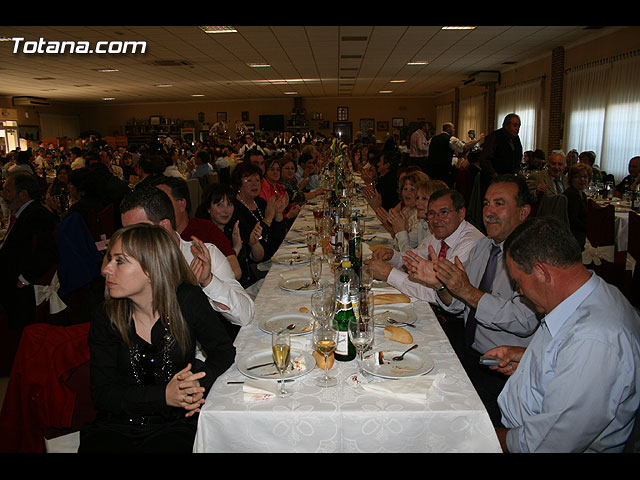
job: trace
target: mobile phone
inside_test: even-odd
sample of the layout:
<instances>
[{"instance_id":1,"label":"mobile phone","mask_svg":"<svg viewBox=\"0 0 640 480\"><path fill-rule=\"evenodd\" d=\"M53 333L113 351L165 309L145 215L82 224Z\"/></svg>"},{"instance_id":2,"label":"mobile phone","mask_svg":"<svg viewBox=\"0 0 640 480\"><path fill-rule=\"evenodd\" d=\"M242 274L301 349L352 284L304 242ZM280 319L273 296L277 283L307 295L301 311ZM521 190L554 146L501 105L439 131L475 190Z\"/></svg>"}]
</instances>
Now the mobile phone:
<instances>
[{"instance_id":1,"label":"mobile phone","mask_svg":"<svg viewBox=\"0 0 640 480\"><path fill-rule=\"evenodd\" d=\"M481 356L479 361L481 365L498 366L500 362L499 358L488 356Z\"/></svg>"}]
</instances>

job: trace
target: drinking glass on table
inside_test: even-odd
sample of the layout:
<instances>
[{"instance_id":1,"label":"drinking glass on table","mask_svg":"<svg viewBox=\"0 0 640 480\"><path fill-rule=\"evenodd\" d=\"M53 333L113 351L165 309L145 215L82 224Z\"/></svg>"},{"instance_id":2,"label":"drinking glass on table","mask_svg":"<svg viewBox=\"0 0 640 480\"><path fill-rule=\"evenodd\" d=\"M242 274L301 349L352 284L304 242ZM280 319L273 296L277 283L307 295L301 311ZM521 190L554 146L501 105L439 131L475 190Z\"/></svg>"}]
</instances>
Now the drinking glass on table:
<instances>
[{"instance_id":1,"label":"drinking glass on table","mask_svg":"<svg viewBox=\"0 0 640 480\"><path fill-rule=\"evenodd\" d=\"M328 371L329 355L336 350L338 338L338 327L332 316L324 319L318 318L314 321L313 336L313 340L314 348L324 356L324 375L317 380L316 384L321 387L331 387L336 385L337 381L335 377L330 377Z\"/></svg>"},{"instance_id":2,"label":"drinking glass on table","mask_svg":"<svg viewBox=\"0 0 640 480\"><path fill-rule=\"evenodd\" d=\"M323 205L318 206L314 207L313 211L313 215L315 224L316 231L320 231L321 224L324 217L325 211L323 207Z\"/></svg>"},{"instance_id":3,"label":"drinking glass on table","mask_svg":"<svg viewBox=\"0 0 640 480\"><path fill-rule=\"evenodd\" d=\"M279 391L278 396L283 397L288 394L284 387L284 375L289 364L290 360L290 334L288 330L278 332L274 331L272 334L272 350L273 358L276 368L280 374Z\"/></svg>"},{"instance_id":4,"label":"drinking glass on table","mask_svg":"<svg viewBox=\"0 0 640 480\"><path fill-rule=\"evenodd\" d=\"M362 312L359 316L351 319L348 326L350 339L355 348L358 355L358 369L360 374L364 374L363 365L363 352L372 345L374 340L374 328L375 328L373 316L363 315Z\"/></svg>"},{"instance_id":5,"label":"drinking glass on table","mask_svg":"<svg viewBox=\"0 0 640 480\"><path fill-rule=\"evenodd\" d=\"M372 287L373 283L373 277L367 267L363 265L361 269L360 282L361 289L368 290L370 291Z\"/></svg>"},{"instance_id":6,"label":"drinking glass on table","mask_svg":"<svg viewBox=\"0 0 640 480\"><path fill-rule=\"evenodd\" d=\"M310 260L310 271L312 282L312 286L314 287L318 286L318 283L321 277L322 271L322 264L323 262L322 257L313 255Z\"/></svg>"},{"instance_id":7,"label":"drinking glass on table","mask_svg":"<svg viewBox=\"0 0 640 480\"><path fill-rule=\"evenodd\" d=\"M314 253L316 249L318 242L318 233L314 231L312 232L307 233L306 238L307 250L308 248L309 253L313 256Z\"/></svg>"}]
</instances>

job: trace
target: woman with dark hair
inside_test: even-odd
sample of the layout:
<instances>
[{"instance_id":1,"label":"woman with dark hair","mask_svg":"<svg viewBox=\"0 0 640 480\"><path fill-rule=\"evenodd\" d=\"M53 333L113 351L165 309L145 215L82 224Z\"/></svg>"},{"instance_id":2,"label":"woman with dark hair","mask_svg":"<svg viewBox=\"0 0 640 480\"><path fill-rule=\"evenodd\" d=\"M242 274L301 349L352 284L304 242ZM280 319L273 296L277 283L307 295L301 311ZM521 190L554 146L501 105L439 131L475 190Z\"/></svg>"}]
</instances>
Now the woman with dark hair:
<instances>
[{"instance_id":1,"label":"woman with dark hair","mask_svg":"<svg viewBox=\"0 0 640 480\"><path fill-rule=\"evenodd\" d=\"M256 223L247 241L243 241L240 232L240 222L234 215L235 206L233 190L229 186L221 184L212 184L205 192L202 204L197 208L197 216L210 220L220 228L231 242L242 271L240 282L244 288L248 288L265 275L257 270L254 265L264 259L264 249L260 241L262 234L262 227L260 223Z\"/></svg>"},{"instance_id":2,"label":"woman with dark hair","mask_svg":"<svg viewBox=\"0 0 640 480\"><path fill-rule=\"evenodd\" d=\"M99 175L97 171L87 168L72 170L69 175L68 185L69 199L69 212L78 212L88 224L90 215L97 213L107 206L106 193L106 183L103 177Z\"/></svg>"},{"instance_id":3,"label":"woman with dark hair","mask_svg":"<svg viewBox=\"0 0 640 480\"><path fill-rule=\"evenodd\" d=\"M103 452L141 453L178 452L191 453L196 431L198 413L212 382L234 362L235 349L224 327L224 322L210 305L172 235L164 227L148 224L135 224L116 231L110 242L102 269L106 282L104 302L96 310L92 319L88 339L90 350L91 394L97 413L96 421L81 429L79 452ZM206 354L205 362L196 359L196 342Z\"/></svg>"},{"instance_id":4,"label":"woman with dark hair","mask_svg":"<svg viewBox=\"0 0 640 480\"><path fill-rule=\"evenodd\" d=\"M592 170L590 166L584 163L577 163L572 165L569 169L567 178L569 186L565 189L563 193L568 199L567 207L570 229L583 251L586 241L587 219L588 208L586 195L584 191L591 179L592 174Z\"/></svg>"},{"instance_id":5,"label":"woman with dark hair","mask_svg":"<svg viewBox=\"0 0 640 480\"><path fill-rule=\"evenodd\" d=\"M265 251L264 260L268 260L277 250L284 239L287 231L284 219L284 212L288 204L288 196L277 197L273 196L267 202L259 196L262 183L262 172L260 168L248 162L242 162L235 167L232 176L232 187L236 193L234 201L235 214L239 222L240 235L243 241L248 243L251 233L259 222L262 228L262 237L260 241Z\"/></svg>"}]
</instances>

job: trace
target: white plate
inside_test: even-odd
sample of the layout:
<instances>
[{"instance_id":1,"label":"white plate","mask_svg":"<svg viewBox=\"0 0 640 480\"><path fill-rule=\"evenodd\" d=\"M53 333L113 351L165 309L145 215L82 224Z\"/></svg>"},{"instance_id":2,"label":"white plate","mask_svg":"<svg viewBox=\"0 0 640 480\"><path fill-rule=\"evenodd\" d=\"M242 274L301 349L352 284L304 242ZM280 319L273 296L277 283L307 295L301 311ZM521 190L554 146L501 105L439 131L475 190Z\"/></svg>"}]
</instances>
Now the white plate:
<instances>
[{"instance_id":1,"label":"white plate","mask_svg":"<svg viewBox=\"0 0 640 480\"><path fill-rule=\"evenodd\" d=\"M297 235L290 238L286 238L285 241L290 244L300 244L306 246L306 238L303 236Z\"/></svg>"},{"instance_id":2,"label":"white plate","mask_svg":"<svg viewBox=\"0 0 640 480\"><path fill-rule=\"evenodd\" d=\"M386 304L378 307L376 307L374 303L374 315L375 325L382 326L394 325L388 321L390 318L395 320L401 324L413 324L417 320L417 316L413 311L397 308L387 308Z\"/></svg>"},{"instance_id":3,"label":"white plate","mask_svg":"<svg viewBox=\"0 0 640 480\"><path fill-rule=\"evenodd\" d=\"M309 262L309 255L301 250L296 250L292 252L283 253L275 255L271 258L272 262L283 265L300 265L305 264Z\"/></svg>"},{"instance_id":4,"label":"white plate","mask_svg":"<svg viewBox=\"0 0 640 480\"><path fill-rule=\"evenodd\" d=\"M323 285L320 280L317 285L313 286L311 278L307 277L299 277L295 278L284 279L280 281L279 287L284 290L295 293L304 293L315 292L323 288Z\"/></svg>"},{"instance_id":5,"label":"white plate","mask_svg":"<svg viewBox=\"0 0 640 480\"><path fill-rule=\"evenodd\" d=\"M272 350L268 349L246 355L238 360L237 365L239 372L250 378L259 379L268 379L279 380L281 377L273 364L268 365L248 370L251 366L265 364L273 361ZM294 379L305 375L314 369L316 364L315 360L311 352L309 352L291 349L291 362L284 375L284 379ZM294 364L301 364L305 366L300 370L293 368Z\"/></svg>"},{"instance_id":6,"label":"white plate","mask_svg":"<svg viewBox=\"0 0 640 480\"><path fill-rule=\"evenodd\" d=\"M282 314L263 319L259 324L259 328L270 335L274 331L278 331L283 329L293 322L296 325L294 329L290 331L290 335L303 335L311 332L313 327L313 318L311 315L300 313L294 313L290 314Z\"/></svg>"},{"instance_id":7,"label":"white plate","mask_svg":"<svg viewBox=\"0 0 640 480\"><path fill-rule=\"evenodd\" d=\"M425 353L420 351L420 346L417 349L407 353L402 361L393 361L392 357L400 355L407 349L394 350L396 349L377 349L364 355L363 370L375 376L391 379L414 377L429 373L434 367L434 361ZM380 352L382 352L384 364L376 365L376 357Z\"/></svg>"}]
</instances>

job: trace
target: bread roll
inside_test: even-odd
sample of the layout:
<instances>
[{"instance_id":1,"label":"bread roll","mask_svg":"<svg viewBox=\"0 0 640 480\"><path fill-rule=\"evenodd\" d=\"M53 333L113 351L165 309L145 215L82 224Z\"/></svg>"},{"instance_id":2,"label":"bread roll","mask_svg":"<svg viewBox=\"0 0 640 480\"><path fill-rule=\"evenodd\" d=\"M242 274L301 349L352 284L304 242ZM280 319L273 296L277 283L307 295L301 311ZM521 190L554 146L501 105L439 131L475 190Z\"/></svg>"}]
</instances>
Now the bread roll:
<instances>
[{"instance_id":1,"label":"bread roll","mask_svg":"<svg viewBox=\"0 0 640 480\"><path fill-rule=\"evenodd\" d=\"M400 293L396 294L390 293L386 293L384 294L379 294L374 296L374 305L378 306L383 305L401 303L410 303L410 298L406 295Z\"/></svg>"},{"instance_id":2,"label":"bread roll","mask_svg":"<svg viewBox=\"0 0 640 480\"><path fill-rule=\"evenodd\" d=\"M317 366L322 369L324 370L325 366L324 355L320 353L316 350L314 350L312 354L316 361ZM334 353L331 353L328 357L328 368L329 370L333 367L335 356L334 358Z\"/></svg>"},{"instance_id":3,"label":"bread roll","mask_svg":"<svg viewBox=\"0 0 640 480\"><path fill-rule=\"evenodd\" d=\"M395 326L387 326L384 330L384 337L401 343L408 344L413 342L413 338L410 332L402 328Z\"/></svg>"}]
</instances>

